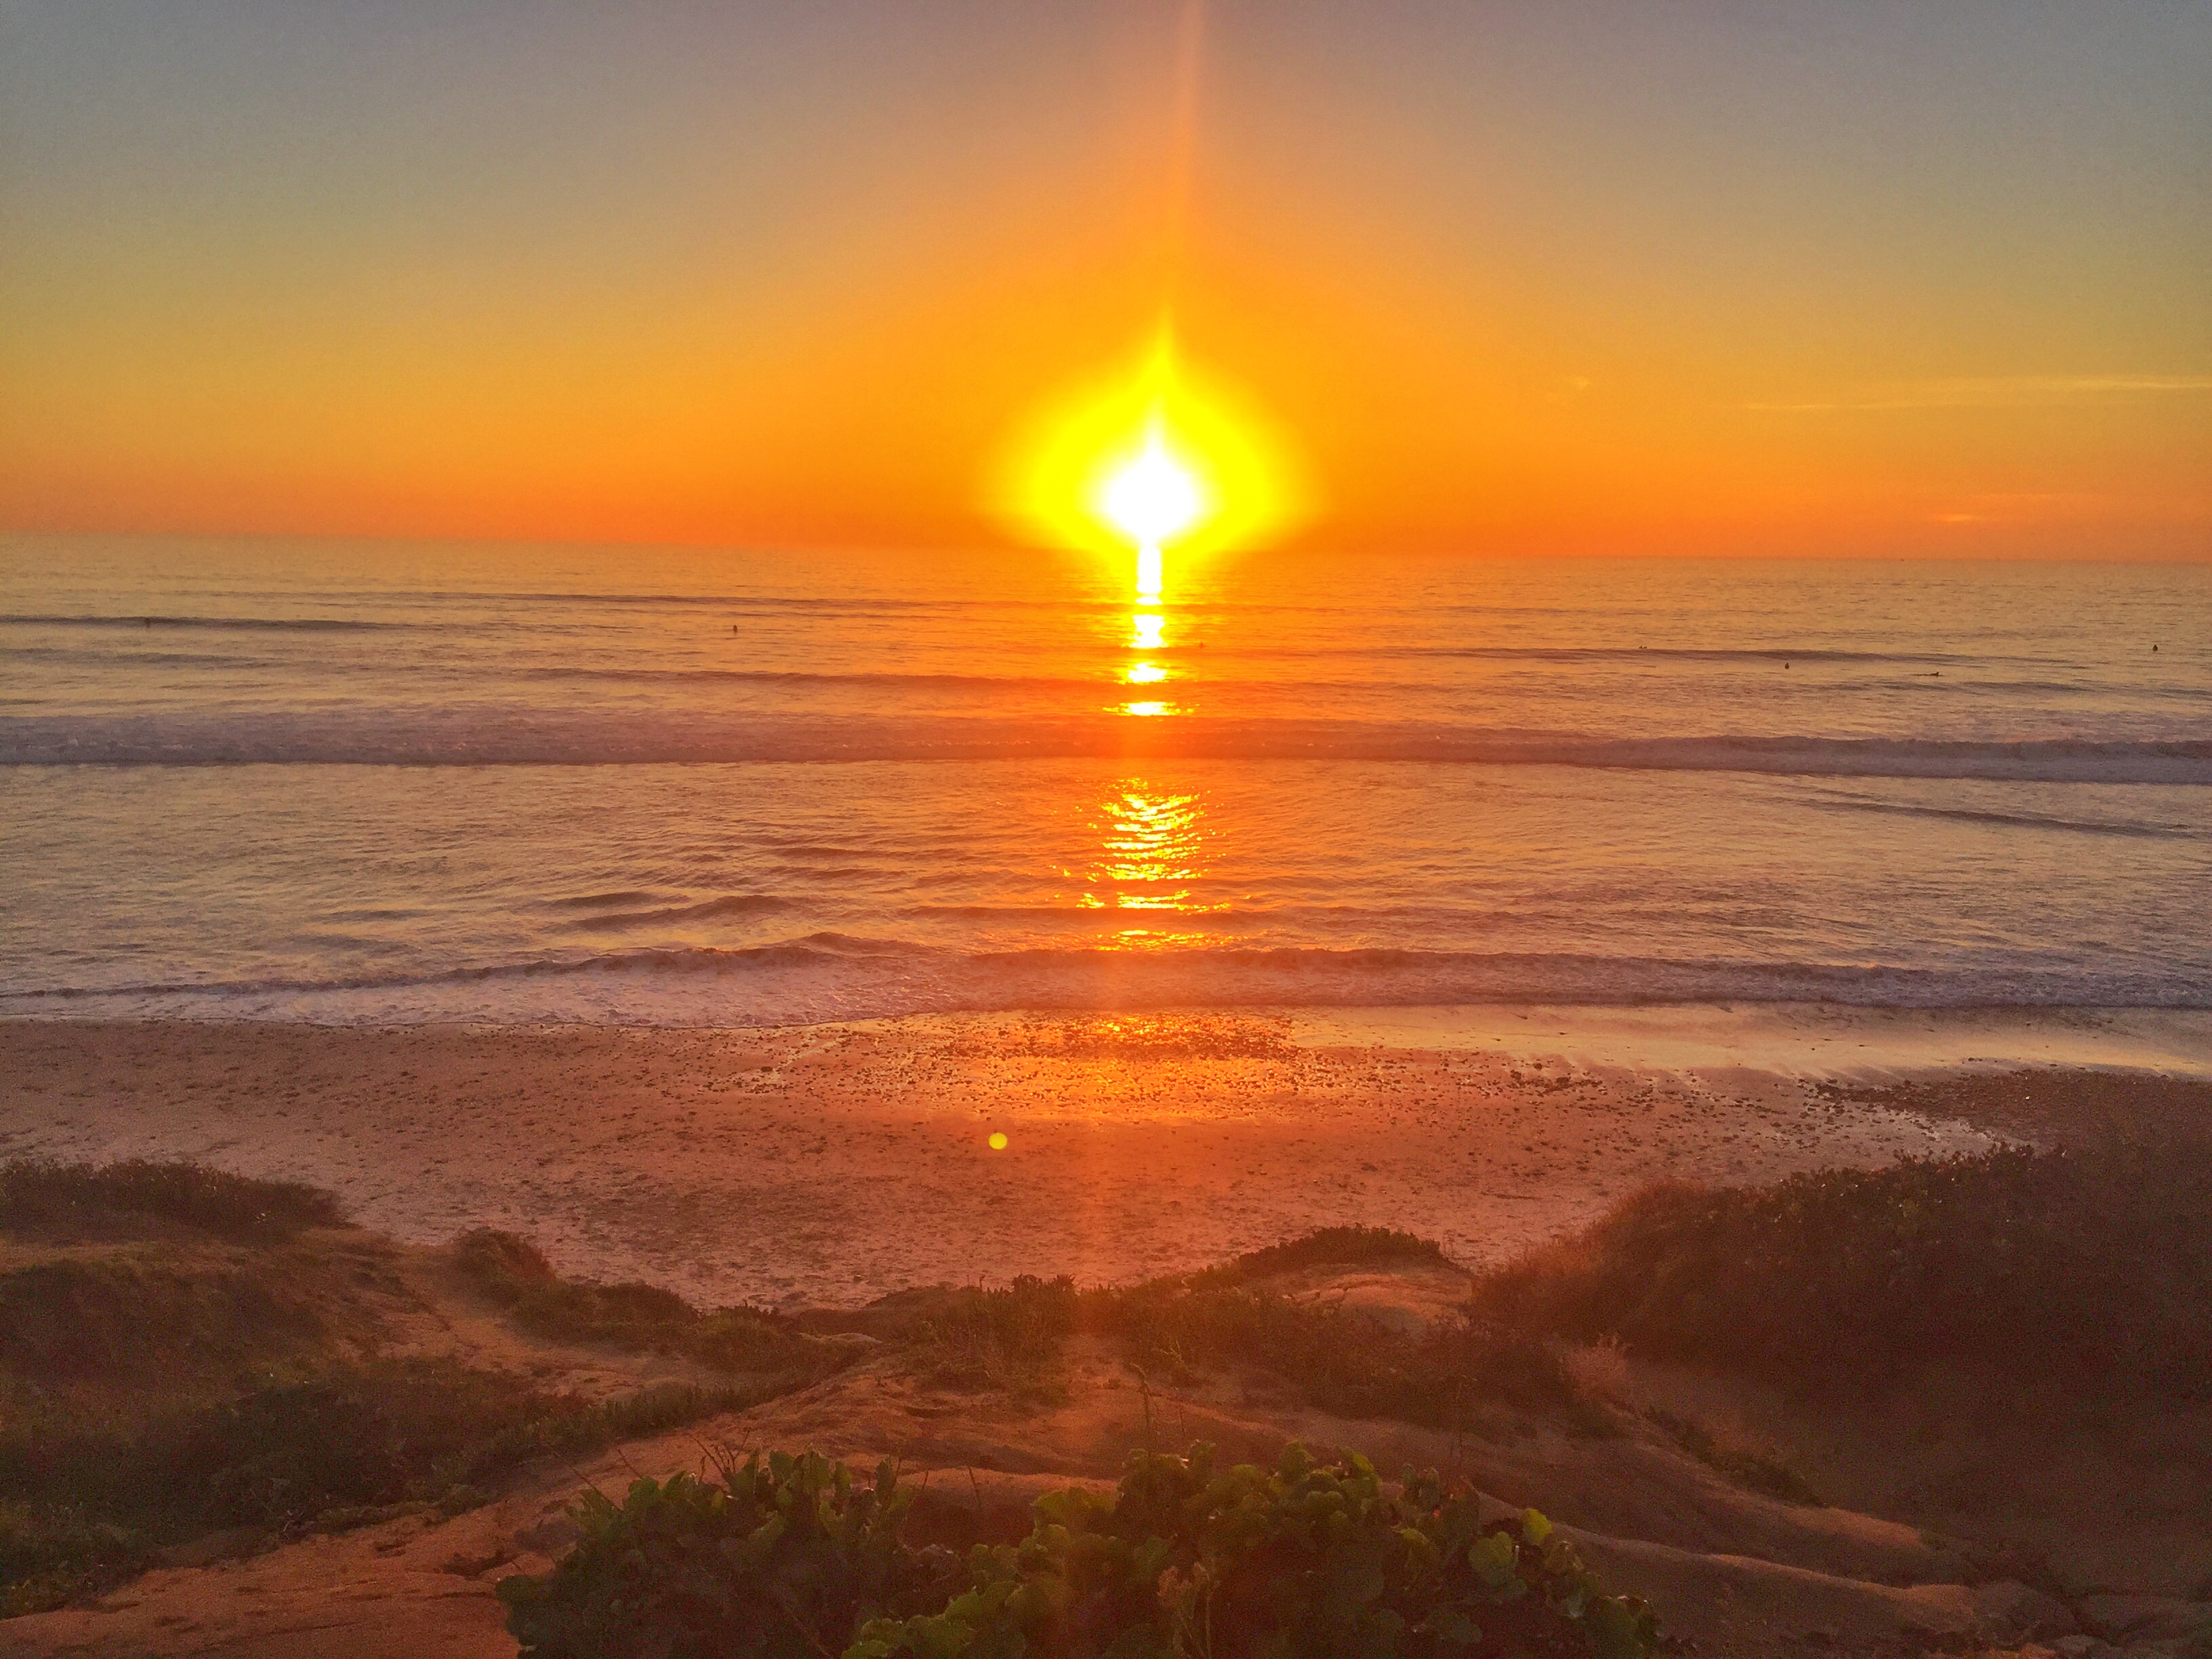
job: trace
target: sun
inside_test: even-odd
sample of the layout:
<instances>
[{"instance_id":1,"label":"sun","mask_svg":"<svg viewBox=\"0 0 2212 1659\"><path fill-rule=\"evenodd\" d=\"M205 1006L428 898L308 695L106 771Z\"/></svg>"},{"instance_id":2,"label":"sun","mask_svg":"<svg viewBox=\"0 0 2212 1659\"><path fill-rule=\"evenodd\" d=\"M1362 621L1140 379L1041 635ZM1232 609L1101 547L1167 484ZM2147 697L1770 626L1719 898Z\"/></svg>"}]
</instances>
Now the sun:
<instances>
[{"instance_id":1,"label":"sun","mask_svg":"<svg viewBox=\"0 0 2212 1659\"><path fill-rule=\"evenodd\" d=\"M1141 352L1042 400L1012 434L994 467L987 502L1024 544L1081 549L1120 558L1138 552L1140 587L1156 588L1162 546L1172 545L1179 560L1268 545L1310 516L1314 501L1288 436L1255 400L1224 379L1193 363L1178 350L1172 329L1164 324Z\"/></svg>"},{"instance_id":2,"label":"sun","mask_svg":"<svg viewBox=\"0 0 2212 1659\"><path fill-rule=\"evenodd\" d=\"M1206 492L1195 471L1170 452L1164 432L1157 425L1147 434L1140 452L1106 476L1098 492L1096 510L1139 548L1159 546L1183 534L1201 520L1206 511Z\"/></svg>"}]
</instances>

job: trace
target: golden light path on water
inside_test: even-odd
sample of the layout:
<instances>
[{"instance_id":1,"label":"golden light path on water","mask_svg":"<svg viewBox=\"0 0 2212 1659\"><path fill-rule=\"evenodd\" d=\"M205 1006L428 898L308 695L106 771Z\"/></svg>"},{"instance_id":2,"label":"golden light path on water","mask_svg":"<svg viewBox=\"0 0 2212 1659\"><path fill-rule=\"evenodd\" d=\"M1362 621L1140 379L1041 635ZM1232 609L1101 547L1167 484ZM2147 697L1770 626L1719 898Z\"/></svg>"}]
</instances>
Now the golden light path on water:
<instances>
[{"instance_id":1,"label":"golden light path on water","mask_svg":"<svg viewBox=\"0 0 2212 1659\"><path fill-rule=\"evenodd\" d=\"M1169 665L1154 658L1167 650L1169 549L1198 544L1227 521L1249 532L1283 520L1297 494L1255 419L1236 411L1231 400L1190 395L1164 325L1143 371L1115 395L1094 398L1078 411L1061 414L1052 450L1030 468L1030 497L1065 526L1086 522L1117 539L1133 555L1130 626L1117 678L1127 687L1162 688L1175 677ZM1152 913L1161 920L1207 908L1194 901L1191 884L1202 876L1203 813L1196 795L1159 792L1141 777L1121 780L1096 823L1101 854L1085 876L1085 908ZM1111 937L1124 946L1148 948L1194 942L1197 936L1150 925L1122 928ZM1182 713L1175 702L1156 694L1121 702L1112 711L1133 719L1158 720Z\"/></svg>"},{"instance_id":2,"label":"golden light path on water","mask_svg":"<svg viewBox=\"0 0 2212 1659\"><path fill-rule=\"evenodd\" d=\"M1122 780L1099 805L1093 828L1099 838L1099 854L1085 876L1086 885L1079 901L1085 908L1144 913L1146 925L1125 927L1113 936L1122 945L1146 948L1193 942L1198 936L1156 924L1214 908L1197 900L1190 885L1206 875L1206 816L1197 794L1158 790L1141 776Z\"/></svg>"},{"instance_id":3,"label":"golden light path on water","mask_svg":"<svg viewBox=\"0 0 2212 1659\"><path fill-rule=\"evenodd\" d=\"M1203 877L1203 811L1196 794L1159 792L1141 778L1124 780L1106 800L1097 826L1103 846L1082 902L1089 908L1158 913L1162 919L1210 908L1194 902L1189 884ZM1167 647L1163 538L1189 528L1203 514L1201 497L1156 436L1143 457L1109 488L1128 487L1132 473L1146 471L1141 487L1123 488L1114 515L1139 543L1134 573L1135 601L1127 650L1157 652ZM1124 927L1113 937L1125 947L1152 948L1194 942L1197 935L1151 926ZM1166 666L1141 658L1125 665L1121 678L1130 685L1157 685L1170 678ZM1164 698L1124 702L1118 712L1134 718L1159 718L1180 712Z\"/></svg>"}]
</instances>

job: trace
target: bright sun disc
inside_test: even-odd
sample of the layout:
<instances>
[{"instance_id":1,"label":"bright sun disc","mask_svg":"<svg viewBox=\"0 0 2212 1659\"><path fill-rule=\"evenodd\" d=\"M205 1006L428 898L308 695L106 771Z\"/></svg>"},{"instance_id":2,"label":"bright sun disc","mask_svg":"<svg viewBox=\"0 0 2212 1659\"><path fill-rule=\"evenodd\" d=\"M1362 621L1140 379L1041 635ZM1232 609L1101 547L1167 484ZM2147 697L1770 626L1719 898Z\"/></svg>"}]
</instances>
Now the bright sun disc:
<instances>
[{"instance_id":1,"label":"bright sun disc","mask_svg":"<svg viewBox=\"0 0 2212 1659\"><path fill-rule=\"evenodd\" d=\"M1205 510L1204 494L1196 475L1170 452L1163 434L1156 429L1148 434L1143 451L1106 477L1097 501L1101 514L1139 546L1156 547L1176 538L1198 523Z\"/></svg>"},{"instance_id":2,"label":"bright sun disc","mask_svg":"<svg viewBox=\"0 0 2212 1659\"><path fill-rule=\"evenodd\" d=\"M1044 398L1017 426L994 465L988 504L1028 544L1078 548L1120 558L1139 553L1139 593L1157 596L1158 551L1167 545L1177 562L1270 544L1309 516L1313 504L1285 433L1240 388L1182 358L1164 325L1142 352Z\"/></svg>"}]
</instances>

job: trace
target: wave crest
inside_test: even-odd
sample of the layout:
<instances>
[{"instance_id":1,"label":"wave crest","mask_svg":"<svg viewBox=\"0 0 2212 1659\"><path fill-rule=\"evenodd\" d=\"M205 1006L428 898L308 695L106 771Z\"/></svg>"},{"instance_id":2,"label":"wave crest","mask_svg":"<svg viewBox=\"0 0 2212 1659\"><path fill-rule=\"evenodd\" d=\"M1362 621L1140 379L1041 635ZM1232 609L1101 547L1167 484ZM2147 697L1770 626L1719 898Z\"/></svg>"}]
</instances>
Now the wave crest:
<instances>
[{"instance_id":1,"label":"wave crest","mask_svg":"<svg viewBox=\"0 0 2212 1659\"><path fill-rule=\"evenodd\" d=\"M1179 717L1139 720L1114 715L1024 720L963 716L694 718L635 712L566 718L499 707L414 713L387 711L215 716L174 714L0 717L0 764L23 766L306 764L537 765L1098 758L1224 760L1321 759L1813 775L2212 785L2212 740L1951 739L1773 734L1706 734L1628 738L1423 723Z\"/></svg>"},{"instance_id":2,"label":"wave crest","mask_svg":"<svg viewBox=\"0 0 2212 1659\"><path fill-rule=\"evenodd\" d=\"M1773 962L1382 948L1044 949L976 953L898 940L822 933L753 947L652 949L461 968L417 975L130 985L0 993L0 1007L10 1015L307 1018L343 1022L426 1019L623 1019L650 1024L720 1025L777 1024L958 1012L1197 1007L1228 1008L1546 1003L1611 1006L1716 1002L1823 1002L1888 1007L2056 1006L2212 1007L2212 986L2179 976L2115 971L2084 975L2075 963L1943 969L1803 961Z\"/></svg>"}]
</instances>

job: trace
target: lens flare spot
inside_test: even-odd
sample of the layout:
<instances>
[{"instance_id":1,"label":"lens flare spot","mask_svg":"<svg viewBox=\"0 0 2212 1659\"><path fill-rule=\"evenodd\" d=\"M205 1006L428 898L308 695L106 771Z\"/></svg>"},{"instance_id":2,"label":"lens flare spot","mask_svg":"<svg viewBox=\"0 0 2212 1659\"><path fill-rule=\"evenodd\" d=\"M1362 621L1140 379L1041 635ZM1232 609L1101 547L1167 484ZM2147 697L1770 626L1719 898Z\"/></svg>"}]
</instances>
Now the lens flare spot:
<instances>
[{"instance_id":1,"label":"lens flare spot","mask_svg":"<svg viewBox=\"0 0 2212 1659\"><path fill-rule=\"evenodd\" d=\"M993 1151L1004 1151L1008 1146L1008 1136L1003 1132L994 1132L989 1135L988 1144Z\"/></svg>"}]
</instances>

